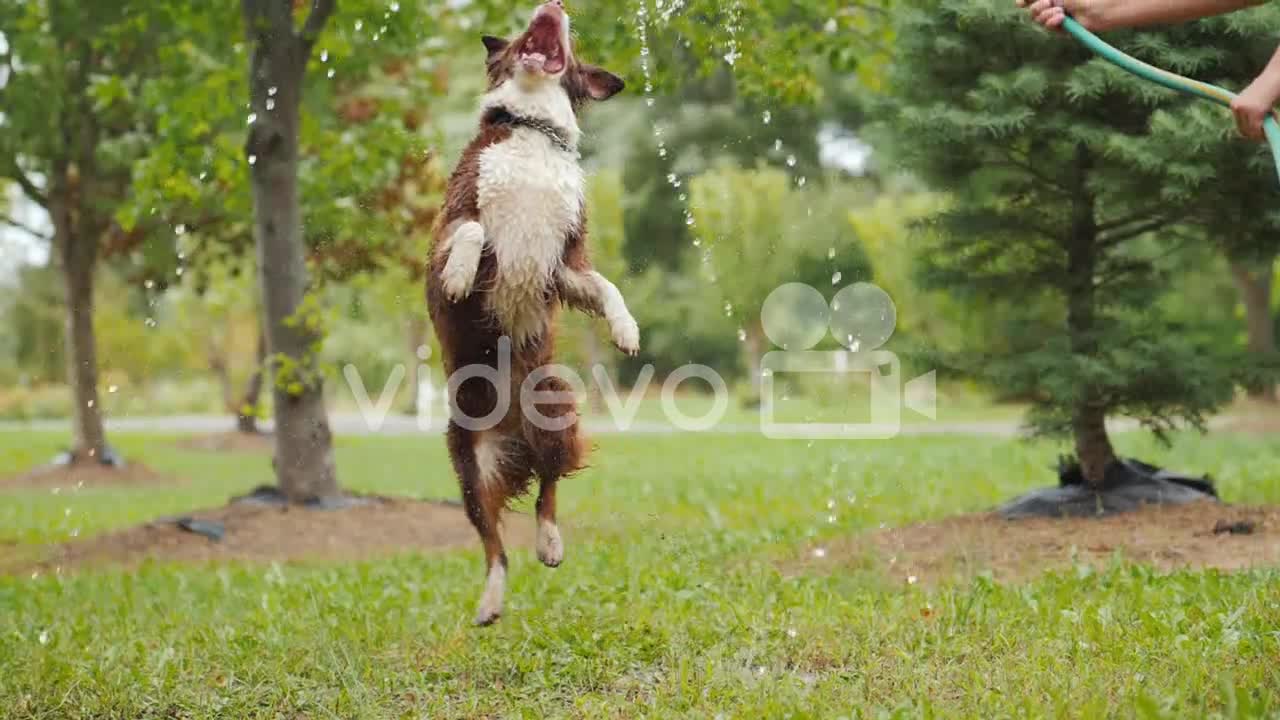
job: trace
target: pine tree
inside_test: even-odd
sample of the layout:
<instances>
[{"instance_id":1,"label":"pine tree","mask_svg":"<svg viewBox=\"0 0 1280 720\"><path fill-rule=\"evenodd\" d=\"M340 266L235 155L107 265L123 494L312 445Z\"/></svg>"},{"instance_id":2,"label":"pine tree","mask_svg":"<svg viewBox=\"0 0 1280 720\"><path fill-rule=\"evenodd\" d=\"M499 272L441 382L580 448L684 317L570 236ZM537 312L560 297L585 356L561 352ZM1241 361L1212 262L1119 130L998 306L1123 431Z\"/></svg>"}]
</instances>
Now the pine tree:
<instances>
[{"instance_id":1,"label":"pine tree","mask_svg":"<svg viewBox=\"0 0 1280 720\"><path fill-rule=\"evenodd\" d=\"M1280 181L1271 155L1258 146L1241 141L1227 110L1202 103L1192 103L1155 114L1152 124L1155 155L1141 157L1153 185L1169 203L1194 207L1187 229L1225 257L1243 309L1245 343L1253 373L1247 388L1254 397L1275 402L1277 350L1273 279L1280 250ZM1252 10L1186 25L1165 33L1166 42L1152 43L1153 63L1181 63L1179 71L1234 90L1244 88L1275 51L1277 39L1274 29L1280 24L1280 7L1270 4Z\"/></svg>"},{"instance_id":2,"label":"pine tree","mask_svg":"<svg viewBox=\"0 0 1280 720\"><path fill-rule=\"evenodd\" d=\"M917 0L902 11L887 100L880 109L895 158L936 187L953 193L953 205L929 221L931 243L920 270L927 285L968 297L971 302L1014 301L1032 310L1047 300L1058 310L1046 321L1043 312L1025 312L1011 323L1006 339L972 338L973 350L963 358L969 369L1006 393L1032 398L1030 425L1042 434L1072 436L1083 477L1094 488L1104 485L1117 458L1104 422L1108 416L1129 415L1160 434L1184 422L1202 426L1204 416L1230 397L1232 382L1225 362L1182 338L1161 314L1157 300L1167 284L1168 258L1184 240L1174 229L1194 210L1185 204L1170 204L1151 180L1149 160L1169 152L1149 130L1154 112L1185 107L1187 100L1123 73L1068 39L1048 38L1006 0ZM1131 53L1180 69L1194 63L1203 47L1172 45L1158 35L1110 35Z\"/></svg>"}]
</instances>

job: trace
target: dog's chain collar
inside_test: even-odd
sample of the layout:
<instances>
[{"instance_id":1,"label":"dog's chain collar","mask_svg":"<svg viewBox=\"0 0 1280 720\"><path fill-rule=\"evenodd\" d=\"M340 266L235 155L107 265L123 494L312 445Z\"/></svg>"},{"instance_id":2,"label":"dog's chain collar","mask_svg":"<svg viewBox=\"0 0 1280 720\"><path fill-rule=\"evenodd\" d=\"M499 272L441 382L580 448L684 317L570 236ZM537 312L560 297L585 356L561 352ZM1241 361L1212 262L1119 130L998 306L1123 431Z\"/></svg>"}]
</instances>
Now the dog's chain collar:
<instances>
[{"instance_id":1,"label":"dog's chain collar","mask_svg":"<svg viewBox=\"0 0 1280 720\"><path fill-rule=\"evenodd\" d=\"M489 123L497 125L507 125L515 127L526 127L538 131L548 138L557 148L567 153L575 154L576 150L570 143L563 131L554 125L544 120L515 114L501 107L491 108L486 118Z\"/></svg>"}]
</instances>

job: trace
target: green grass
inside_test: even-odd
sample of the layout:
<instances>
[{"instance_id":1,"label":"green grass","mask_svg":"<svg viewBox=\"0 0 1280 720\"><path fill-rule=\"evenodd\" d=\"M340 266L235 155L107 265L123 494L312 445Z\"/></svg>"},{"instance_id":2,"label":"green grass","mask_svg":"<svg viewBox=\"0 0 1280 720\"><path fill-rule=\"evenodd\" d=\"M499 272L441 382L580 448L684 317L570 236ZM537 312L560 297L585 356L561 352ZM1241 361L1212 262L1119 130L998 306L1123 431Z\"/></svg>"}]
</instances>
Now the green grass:
<instances>
[{"instance_id":1,"label":"green grass","mask_svg":"<svg viewBox=\"0 0 1280 720\"><path fill-rule=\"evenodd\" d=\"M566 526L567 564L555 571L540 567L529 550L513 550L506 616L492 629L469 627L483 576L479 549L342 564L204 567L147 565L136 571L99 570L68 576L0 577L0 714L7 717L396 718L550 717L828 718L845 717L1257 717L1280 710L1280 573L1188 572L1165 575L1119 562L1105 571L1068 570L1014 586L979 580L911 585L856 562L837 574L784 577L777 564L823 538L990 506L1019 491L1050 482L1055 446L991 439L931 437L860 443L772 442L750 435L600 437L593 469L561 486L561 514ZM170 438L121 434L115 440L129 454L191 481L173 488L19 492L0 494L0 552L30 552L33 545L137 523L163 514L223 503L227 496L270 480L265 458L179 452ZM1181 436L1168 452L1135 435L1121 437L1123 450L1182 469L1211 472L1230 501L1280 503L1280 439ZM342 479L350 488L423 497L457 496L438 438L343 438L338 451ZM50 456L62 440L55 435L0 433L0 473L15 471Z\"/></svg>"}]
</instances>

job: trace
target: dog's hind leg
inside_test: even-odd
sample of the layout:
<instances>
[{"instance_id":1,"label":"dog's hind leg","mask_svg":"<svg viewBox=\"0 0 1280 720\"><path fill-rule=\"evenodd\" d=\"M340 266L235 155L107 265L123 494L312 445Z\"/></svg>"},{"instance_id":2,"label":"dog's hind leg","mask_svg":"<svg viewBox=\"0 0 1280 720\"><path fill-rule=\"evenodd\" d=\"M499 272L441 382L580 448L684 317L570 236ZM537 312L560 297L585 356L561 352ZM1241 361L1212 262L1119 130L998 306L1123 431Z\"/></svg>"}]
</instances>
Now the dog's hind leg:
<instances>
[{"instance_id":1,"label":"dog's hind leg","mask_svg":"<svg viewBox=\"0 0 1280 720\"><path fill-rule=\"evenodd\" d=\"M564 546L556 520L556 488L560 478L582 468L584 452L576 406L569 384L557 377L546 377L534 389L539 393L556 393L556 400L526 400L523 422L524 439L530 447L533 470L540 482L540 492L536 503L537 519L536 551L539 560L549 567L558 567L564 559Z\"/></svg>"},{"instance_id":2,"label":"dog's hind leg","mask_svg":"<svg viewBox=\"0 0 1280 720\"><path fill-rule=\"evenodd\" d=\"M471 431L451 422L447 434L449 451L459 478L465 507L468 517L480 536L484 547L486 566L486 582L475 620L476 625L488 625L497 620L502 612L508 564L500 533L501 513L507 501L507 486L503 478L504 441L501 435L492 431Z\"/></svg>"}]
</instances>

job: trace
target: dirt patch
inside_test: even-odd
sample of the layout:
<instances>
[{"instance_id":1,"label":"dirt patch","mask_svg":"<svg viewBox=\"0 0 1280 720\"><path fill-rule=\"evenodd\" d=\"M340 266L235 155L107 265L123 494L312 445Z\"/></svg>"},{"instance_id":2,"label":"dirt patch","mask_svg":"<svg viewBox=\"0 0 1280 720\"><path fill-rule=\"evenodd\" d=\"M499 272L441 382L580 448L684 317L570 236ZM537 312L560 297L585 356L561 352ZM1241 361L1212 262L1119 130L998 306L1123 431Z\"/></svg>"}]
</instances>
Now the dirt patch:
<instances>
[{"instance_id":1,"label":"dirt patch","mask_svg":"<svg viewBox=\"0 0 1280 720\"><path fill-rule=\"evenodd\" d=\"M182 516L194 528L217 527L224 531L219 541L177 526L174 517L57 546L39 562L23 568L9 568L15 572L70 570L87 566L110 565L136 566L146 560L199 563L233 561L263 562L309 560L353 561L414 550L434 550L473 546L479 550L479 540L460 505L404 499L370 498L371 502L337 511L271 507L238 503ZM530 545L534 535L534 524L529 515L508 512L504 518L504 539L517 546Z\"/></svg>"},{"instance_id":2,"label":"dirt patch","mask_svg":"<svg viewBox=\"0 0 1280 720\"><path fill-rule=\"evenodd\" d=\"M1163 570L1211 568L1237 570L1280 564L1280 507L1229 506L1208 501L1179 506L1151 507L1136 512L1102 518L1082 518L1005 520L992 513L966 515L900 528L887 529L809 547L804 558L791 563L792 570L827 573L851 565L873 564L897 581L929 584L946 580L964 580L986 571L1003 582L1027 579L1048 570L1085 564L1100 568L1116 555Z\"/></svg>"},{"instance_id":3,"label":"dirt patch","mask_svg":"<svg viewBox=\"0 0 1280 720\"><path fill-rule=\"evenodd\" d=\"M176 443L180 449L199 452L223 452L261 454L271 454L274 450L274 436L266 433L245 433L230 431L225 432L194 436L181 439Z\"/></svg>"},{"instance_id":4,"label":"dirt patch","mask_svg":"<svg viewBox=\"0 0 1280 720\"><path fill-rule=\"evenodd\" d=\"M51 465L43 466L22 474L0 478L0 491L8 489L57 489L70 490L79 488L144 486L148 487L180 485L186 482L157 472L141 464L130 463L120 468L93 462L77 462L69 465Z\"/></svg>"}]
</instances>

